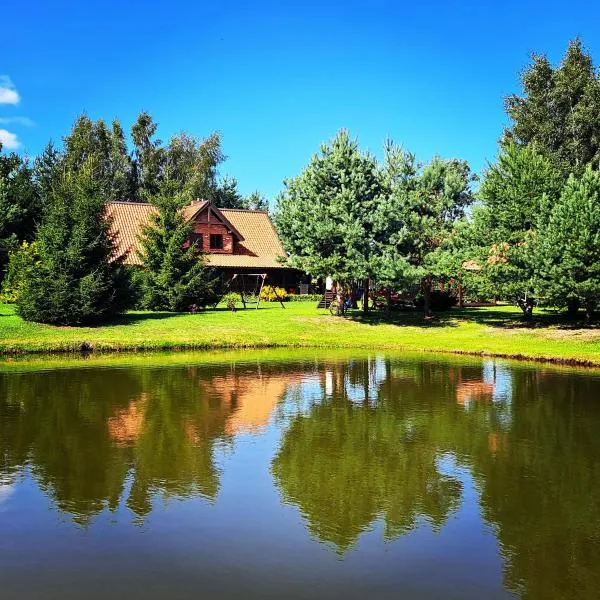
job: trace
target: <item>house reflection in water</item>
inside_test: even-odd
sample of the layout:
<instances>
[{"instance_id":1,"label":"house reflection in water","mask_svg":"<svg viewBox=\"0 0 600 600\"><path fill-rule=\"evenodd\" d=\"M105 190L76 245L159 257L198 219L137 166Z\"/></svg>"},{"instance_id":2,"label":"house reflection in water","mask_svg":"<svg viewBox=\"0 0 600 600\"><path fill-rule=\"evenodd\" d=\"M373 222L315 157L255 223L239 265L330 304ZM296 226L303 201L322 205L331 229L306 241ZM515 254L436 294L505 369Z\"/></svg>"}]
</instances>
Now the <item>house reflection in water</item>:
<instances>
[{"instance_id":1,"label":"house reflection in water","mask_svg":"<svg viewBox=\"0 0 600 600\"><path fill-rule=\"evenodd\" d=\"M468 409L473 402L497 402L510 403L512 393L510 372L507 367L498 364L494 361L486 361L483 366L481 378L462 380L460 373L456 388L456 402L460 405Z\"/></svg>"},{"instance_id":2,"label":"house reflection in water","mask_svg":"<svg viewBox=\"0 0 600 600\"><path fill-rule=\"evenodd\" d=\"M214 377L210 382L205 382L205 388L209 395L219 397L223 403L231 409L225 425L225 433L232 435L243 433L260 433L267 426L275 408L285 395L290 385L301 381L300 374L266 375L255 372L241 374L233 372L225 376Z\"/></svg>"},{"instance_id":3,"label":"house reflection in water","mask_svg":"<svg viewBox=\"0 0 600 600\"><path fill-rule=\"evenodd\" d=\"M143 431L144 421L144 413L148 400L147 393L142 393L139 399L130 401L126 408L119 408L115 410L113 415L108 418L108 426L109 436L117 447L126 447L130 445L138 439Z\"/></svg>"}]
</instances>

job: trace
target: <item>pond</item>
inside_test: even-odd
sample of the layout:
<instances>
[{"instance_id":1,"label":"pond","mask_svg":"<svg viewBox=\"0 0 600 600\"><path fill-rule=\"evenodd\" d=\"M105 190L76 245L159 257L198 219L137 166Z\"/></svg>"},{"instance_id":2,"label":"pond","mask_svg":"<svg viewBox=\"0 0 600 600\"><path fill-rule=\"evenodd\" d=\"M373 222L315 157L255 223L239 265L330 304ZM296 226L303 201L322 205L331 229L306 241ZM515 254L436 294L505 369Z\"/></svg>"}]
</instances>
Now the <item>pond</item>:
<instances>
[{"instance_id":1,"label":"pond","mask_svg":"<svg viewBox=\"0 0 600 600\"><path fill-rule=\"evenodd\" d=\"M0 371L0 595L2 599L223 598L597 598L600 587L600 379L596 372L477 359L407 356L288 353L287 357L265 352L212 358L200 354L183 356L174 363L141 357L123 365L117 358L106 366L72 361L61 368L39 370L17 363Z\"/></svg>"}]
</instances>

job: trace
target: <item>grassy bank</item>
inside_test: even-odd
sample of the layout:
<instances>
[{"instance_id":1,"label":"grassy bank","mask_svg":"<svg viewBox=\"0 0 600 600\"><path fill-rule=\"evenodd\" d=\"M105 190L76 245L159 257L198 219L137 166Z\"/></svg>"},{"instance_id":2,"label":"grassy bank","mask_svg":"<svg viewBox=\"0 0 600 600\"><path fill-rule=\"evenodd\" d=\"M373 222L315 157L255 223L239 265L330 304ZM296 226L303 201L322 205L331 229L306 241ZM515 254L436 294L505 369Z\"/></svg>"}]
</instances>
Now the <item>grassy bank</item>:
<instances>
[{"instance_id":1,"label":"grassy bank","mask_svg":"<svg viewBox=\"0 0 600 600\"><path fill-rule=\"evenodd\" d=\"M314 303L288 303L284 311L278 304L266 304L258 310L251 309L232 313L224 309L211 310L195 314L179 314L132 312L125 315L113 324L100 327L70 328L27 323L16 315L13 306L0 304L0 353L9 354L51 352L78 352L84 349L107 351L191 349L259 348L286 347L366 349L457 352L600 366L600 329L576 327L557 321L550 315L539 314L533 327L523 327L518 311L508 307L458 309L442 314L432 322L424 323L418 314L397 313L388 322L377 312L365 318L357 314L344 319L330 316L326 311L317 311Z\"/></svg>"}]
</instances>

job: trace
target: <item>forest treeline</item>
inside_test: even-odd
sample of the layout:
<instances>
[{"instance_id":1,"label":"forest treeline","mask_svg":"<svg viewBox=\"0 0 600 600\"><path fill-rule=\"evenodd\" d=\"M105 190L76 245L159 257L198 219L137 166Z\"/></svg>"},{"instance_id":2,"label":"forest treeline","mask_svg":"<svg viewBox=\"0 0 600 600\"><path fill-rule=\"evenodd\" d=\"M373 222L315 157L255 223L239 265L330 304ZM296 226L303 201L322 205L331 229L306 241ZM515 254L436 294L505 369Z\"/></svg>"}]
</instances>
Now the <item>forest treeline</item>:
<instances>
[{"instance_id":1,"label":"forest treeline","mask_svg":"<svg viewBox=\"0 0 600 600\"><path fill-rule=\"evenodd\" d=\"M589 320L595 315L600 289L600 75L580 40L573 40L560 64L554 68L544 55L536 55L521 77L522 93L509 96L504 102L510 122L500 140L497 160L486 169L476 190L475 178L465 160L433 158L428 164L419 164L412 153L388 141L382 162L363 150L344 130L329 144L323 145L300 175L285 182L285 188L277 201L276 220L293 264L317 277L332 276L348 288L359 281L373 281L390 296L417 287L423 292L426 315L430 312L431 296L434 287L463 284L472 298L506 300L520 307L526 319L539 304L576 314L581 306Z\"/></svg>"},{"instance_id":2,"label":"forest treeline","mask_svg":"<svg viewBox=\"0 0 600 600\"><path fill-rule=\"evenodd\" d=\"M300 175L287 180L275 206L274 219L289 256L288 263L315 278L333 277L342 289L373 286L388 299L419 290L426 316L430 316L434 291L460 286L470 298L506 300L520 307L528 320L537 306L551 307L574 316L583 308L587 319L595 317L600 288L600 73L578 38L570 43L560 64L553 66L545 55L535 55L521 76L521 91L504 99L509 122L498 143L498 156L478 178L464 160L435 157L422 165L409 150L388 141L381 161L363 150L347 131L342 131L328 144L323 144ZM194 198L213 200L220 207L267 208L267 201L257 192L246 198L239 193L234 179L218 176L224 157L218 133L201 140L182 132L164 144L156 137L157 126L149 114L141 113L131 129L129 142L120 123L79 117L59 149L50 143L33 162L16 154L0 154L0 270L7 273L3 285L4 300L16 300L20 315L34 321L70 324L105 321L134 302L148 309L185 310L190 306L205 304L210 295L210 273L197 249L184 243L191 225L184 223L180 208ZM144 268L131 274L114 254L114 245L104 213L107 202L115 200L152 202L160 209L143 239Z\"/></svg>"}]
</instances>

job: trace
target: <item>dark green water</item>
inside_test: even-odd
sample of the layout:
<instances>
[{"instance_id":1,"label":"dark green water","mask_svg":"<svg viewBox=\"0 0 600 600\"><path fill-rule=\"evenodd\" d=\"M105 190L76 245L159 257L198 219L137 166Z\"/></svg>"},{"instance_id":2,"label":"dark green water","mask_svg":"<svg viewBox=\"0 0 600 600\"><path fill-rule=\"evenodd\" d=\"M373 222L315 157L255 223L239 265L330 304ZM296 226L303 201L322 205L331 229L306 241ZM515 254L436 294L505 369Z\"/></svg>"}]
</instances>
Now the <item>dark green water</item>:
<instances>
[{"instance_id":1,"label":"dark green water","mask_svg":"<svg viewBox=\"0 0 600 600\"><path fill-rule=\"evenodd\" d=\"M353 360L317 357L293 361L253 360L245 362L167 367L81 368L0 374L0 599L302 598L600 598L600 379L592 373L528 367L500 361L371 357Z\"/></svg>"}]
</instances>

